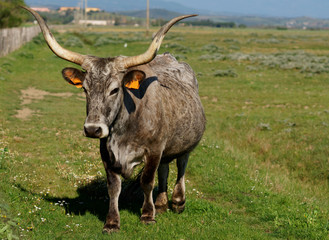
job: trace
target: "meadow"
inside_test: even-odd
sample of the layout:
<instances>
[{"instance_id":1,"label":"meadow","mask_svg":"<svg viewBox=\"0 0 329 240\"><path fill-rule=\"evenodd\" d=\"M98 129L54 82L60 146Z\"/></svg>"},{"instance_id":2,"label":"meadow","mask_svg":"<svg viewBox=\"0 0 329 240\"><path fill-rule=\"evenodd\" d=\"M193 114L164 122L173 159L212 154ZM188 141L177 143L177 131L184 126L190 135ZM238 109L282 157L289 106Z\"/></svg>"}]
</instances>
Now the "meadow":
<instances>
[{"instance_id":1,"label":"meadow","mask_svg":"<svg viewBox=\"0 0 329 240\"><path fill-rule=\"evenodd\" d=\"M153 225L144 225L139 221L142 199L137 189L133 195L123 195L120 201L121 231L110 236L101 233L108 207L105 173L100 158L97 140L85 138L82 133L85 114L84 92L69 85L62 79L61 69L73 65L58 58L49 50L41 35L14 53L0 59L0 239L250 239L329 239L329 31L187 28L175 26L167 35L159 53L170 52L179 60L189 63L196 72L199 83L199 92L207 118L207 129L201 142L191 155L186 176L187 200L185 212L178 214L169 211L156 217L157 223ZM77 52L104 57L123 55L132 56L144 52L152 40L140 29L118 28L90 28L86 30L59 30L54 35L63 46ZM169 188L171 193L175 180L176 167L174 162L170 167ZM124 188L129 186L129 181L124 181Z\"/></svg>"}]
</instances>

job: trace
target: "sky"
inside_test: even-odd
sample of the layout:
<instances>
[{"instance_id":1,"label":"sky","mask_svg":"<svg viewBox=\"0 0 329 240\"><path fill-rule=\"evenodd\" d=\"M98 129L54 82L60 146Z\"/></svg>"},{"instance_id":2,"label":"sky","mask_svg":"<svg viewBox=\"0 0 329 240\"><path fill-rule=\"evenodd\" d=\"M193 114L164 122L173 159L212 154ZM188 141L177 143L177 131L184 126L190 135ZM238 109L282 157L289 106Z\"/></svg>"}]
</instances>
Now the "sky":
<instances>
[{"instance_id":1,"label":"sky","mask_svg":"<svg viewBox=\"0 0 329 240\"><path fill-rule=\"evenodd\" d=\"M271 16L286 17L294 17L305 16L319 18L329 18L329 0L165 0L178 3L194 8L201 9L212 10L216 12L225 12L242 14L259 15Z\"/></svg>"},{"instance_id":2,"label":"sky","mask_svg":"<svg viewBox=\"0 0 329 240\"><path fill-rule=\"evenodd\" d=\"M329 0L150 0L150 7L155 6L157 2L167 2L167 4L158 4L158 6L169 6L173 6L169 9L174 11L178 4L184 5L183 9L194 9L210 11L217 14L223 13L261 16L280 17L299 17L304 16L308 17L329 19ZM89 6L94 4L103 9L113 6L121 6L121 9L130 10L136 10L136 6L142 7L146 6L146 0L88 0L88 4ZM26 3L30 3L42 5L41 3L48 3L60 5L65 5L69 4L75 6L82 0L25 0Z\"/></svg>"}]
</instances>

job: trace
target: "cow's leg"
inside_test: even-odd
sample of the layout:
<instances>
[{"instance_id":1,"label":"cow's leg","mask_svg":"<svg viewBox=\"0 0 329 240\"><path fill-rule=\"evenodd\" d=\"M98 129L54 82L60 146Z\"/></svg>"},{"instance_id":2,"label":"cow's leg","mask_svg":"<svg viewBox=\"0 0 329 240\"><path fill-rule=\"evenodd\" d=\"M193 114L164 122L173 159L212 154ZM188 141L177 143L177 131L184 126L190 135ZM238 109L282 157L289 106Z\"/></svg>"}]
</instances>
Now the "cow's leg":
<instances>
[{"instance_id":1,"label":"cow's leg","mask_svg":"<svg viewBox=\"0 0 329 240\"><path fill-rule=\"evenodd\" d=\"M141 186L143 190L144 194L144 202L142 208L141 222L148 224L155 223L155 207L153 201L152 193L154 185L155 179L155 174L160 162L160 156L152 155L154 156L147 156L145 160L145 164L143 172L141 178Z\"/></svg>"},{"instance_id":2,"label":"cow's leg","mask_svg":"<svg viewBox=\"0 0 329 240\"><path fill-rule=\"evenodd\" d=\"M121 180L119 174L116 173L110 170L111 161L115 161L115 159L112 152L107 150L106 143L106 139L101 139L100 144L100 151L104 166L107 176L107 181L108 193L110 198L109 203L109 211L107 215L105 224L103 228L103 233L107 233L109 234L120 229L120 217L118 205L119 196L121 191Z\"/></svg>"},{"instance_id":3,"label":"cow's leg","mask_svg":"<svg viewBox=\"0 0 329 240\"><path fill-rule=\"evenodd\" d=\"M188 153L182 156L183 157L177 158L176 164L178 169L176 185L175 185L172 197L172 208L174 212L180 213L184 211L185 207L185 171L188 161L189 155Z\"/></svg>"},{"instance_id":4,"label":"cow's leg","mask_svg":"<svg viewBox=\"0 0 329 240\"><path fill-rule=\"evenodd\" d=\"M161 213L167 211L168 207L168 201L167 186L167 182L169 170L169 164L167 163L160 163L159 167L158 168L158 193L155 204L156 212L157 213Z\"/></svg>"},{"instance_id":5,"label":"cow's leg","mask_svg":"<svg viewBox=\"0 0 329 240\"><path fill-rule=\"evenodd\" d=\"M103 228L103 233L107 233L110 234L111 232L118 231L120 228L120 217L118 205L119 196L121 191L121 180L119 174L117 174L111 171L107 171L107 177L108 193L110 198L109 205L109 211L107 215L105 224Z\"/></svg>"}]
</instances>

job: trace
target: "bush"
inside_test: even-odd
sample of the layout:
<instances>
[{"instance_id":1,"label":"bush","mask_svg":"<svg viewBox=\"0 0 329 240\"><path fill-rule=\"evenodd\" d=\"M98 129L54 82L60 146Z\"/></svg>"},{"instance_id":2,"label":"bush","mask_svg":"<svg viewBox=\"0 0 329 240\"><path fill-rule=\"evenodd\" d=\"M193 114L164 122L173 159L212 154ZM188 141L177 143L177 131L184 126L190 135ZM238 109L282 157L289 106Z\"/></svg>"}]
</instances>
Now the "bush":
<instances>
[{"instance_id":1,"label":"bush","mask_svg":"<svg viewBox=\"0 0 329 240\"><path fill-rule=\"evenodd\" d=\"M217 46L213 44L208 44L204 46L203 46L201 50L204 51L206 51L212 53L217 52L219 50L218 46Z\"/></svg>"},{"instance_id":2,"label":"bush","mask_svg":"<svg viewBox=\"0 0 329 240\"><path fill-rule=\"evenodd\" d=\"M18 54L18 56L24 58L29 59L33 59L34 57L35 56L31 53L28 53L22 52Z\"/></svg>"},{"instance_id":3,"label":"bush","mask_svg":"<svg viewBox=\"0 0 329 240\"><path fill-rule=\"evenodd\" d=\"M217 61L226 60L226 56L222 54L216 53L217 54L208 55L210 54L202 55L198 58L198 60L205 61Z\"/></svg>"},{"instance_id":4,"label":"bush","mask_svg":"<svg viewBox=\"0 0 329 240\"><path fill-rule=\"evenodd\" d=\"M249 38L248 43L252 43L267 44L277 44L281 43L281 41L274 38L266 39L256 39L252 38L254 39L250 39Z\"/></svg>"},{"instance_id":5,"label":"bush","mask_svg":"<svg viewBox=\"0 0 329 240\"><path fill-rule=\"evenodd\" d=\"M0 1L0 29L3 28L7 28L16 27L20 26L25 19L27 19L27 13L23 10L18 7L18 6L23 5L25 5L23 0L13 0L9 1Z\"/></svg>"},{"instance_id":6,"label":"bush","mask_svg":"<svg viewBox=\"0 0 329 240\"><path fill-rule=\"evenodd\" d=\"M232 53L227 55L227 59L233 60L236 61L242 61L246 60L248 61L252 60L252 56L250 54L246 54L239 52L235 52L237 53Z\"/></svg>"},{"instance_id":7,"label":"bush","mask_svg":"<svg viewBox=\"0 0 329 240\"><path fill-rule=\"evenodd\" d=\"M240 47L236 45L232 45L228 47L230 48L228 49L233 50L240 50Z\"/></svg>"},{"instance_id":8,"label":"bush","mask_svg":"<svg viewBox=\"0 0 329 240\"><path fill-rule=\"evenodd\" d=\"M99 38L98 38L94 45L96 47L98 47L106 45L114 44L123 43L123 41L121 40L116 40L109 38L105 37L101 37Z\"/></svg>"},{"instance_id":9,"label":"bush","mask_svg":"<svg viewBox=\"0 0 329 240\"><path fill-rule=\"evenodd\" d=\"M225 70L219 70L215 71L214 76L219 77L236 77L239 75L237 74L235 69L227 69Z\"/></svg>"},{"instance_id":10,"label":"bush","mask_svg":"<svg viewBox=\"0 0 329 240\"><path fill-rule=\"evenodd\" d=\"M253 63L257 63L260 65L270 68L277 68L285 70L298 70L302 73L309 73L314 74L329 73L329 56L319 56L304 52L300 51L292 51L290 52L283 52L268 54L258 54L260 53L249 54L238 52L227 54L220 54L216 53L212 54L202 55L198 59L202 61L206 60L211 61L221 61L225 60L238 61L249 61ZM248 69L252 70L249 65Z\"/></svg>"},{"instance_id":11,"label":"bush","mask_svg":"<svg viewBox=\"0 0 329 240\"><path fill-rule=\"evenodd\" d=\"M77 37L72 36L70 37L64 42L64 46L69 47L77 47L82 48L83 46L83 42Z\"/></svg>"},{"instance_id":12,"label":"bush","mask_svg":"<svg viewBox=\"0 0 329 240\"><path fill-rule=\"evenodd\" d=\"M225 51L225 49L221 47L219 47L213 44L206 44L208 45L204 45L201 49L202 51L210 53L224 53Z\"/></svg>"},{"instance_id":13,"label":"bush","mask_svg":"<svg viewBox=\"0 0 329 240\"><path fill-rule=\"evenodd\" d=\"M223 42L228 43L234 43L239 44L239 41L235 39L224 39Z\"/></svg>"},{"instance_id":14,"label":"bush","mask_svg":"<svg viewBox=\"0 0 329 240\"><path fill-rule=\"evenodd\" d=\"M35 36L37 37L34 37L32 41L34 41L32 42L38 45L40 45L44 43L44 39L41 35L40 33L39 35Z\"/></svg>"},{"instance_id":15,"label":"bush","mask_svg":"<svg viewBox=\"0 0 329 240\"><path fill-rule=\"evenodd\" d=\"M168 48L170 48L175 50L175 52L183 53L183 54L191 52L191 49L182 45L175 43L169 43L168 45L167 43L165 47Z\"/></svg>"}]
</instances>

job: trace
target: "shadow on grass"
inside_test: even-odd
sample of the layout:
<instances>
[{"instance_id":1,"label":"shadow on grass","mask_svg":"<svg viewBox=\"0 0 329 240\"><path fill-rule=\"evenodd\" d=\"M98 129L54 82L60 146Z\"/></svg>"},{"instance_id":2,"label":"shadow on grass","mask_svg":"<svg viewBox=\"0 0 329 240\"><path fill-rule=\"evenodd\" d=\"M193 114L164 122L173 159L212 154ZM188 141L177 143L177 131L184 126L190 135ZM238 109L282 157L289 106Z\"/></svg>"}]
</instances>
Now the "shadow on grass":
<instances>
[{"instance_id":1,"label":"shadow on grass","mask_svg":"<svg viewBox=\"0 0 329 240\"><path fill-rule=\"evenodd\" d=\"M59 198L48 196L46 197L42 196L45 200L62 206L65 208L66 214L84 215L88 212L98 217L101 221L105 222L108 211L109 205L109 200L106 181L106 178L97 178L88 183L82 186L77 189L78 197L74 198ZM119 200L119 210L127 210L130 212L139 216L141 213L141 209L144 199L142 190L139 182L139 178L130 180L126 180L122 182L122 189ZM20 186L16 186L24 192L29 192L21 186ZM34 195L40 196L41 195L31 192L30 193ZM153 189L155 193L158 189Z\"/></svg>"}]
</instances>

